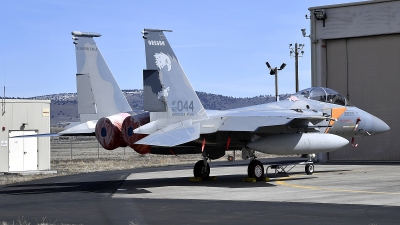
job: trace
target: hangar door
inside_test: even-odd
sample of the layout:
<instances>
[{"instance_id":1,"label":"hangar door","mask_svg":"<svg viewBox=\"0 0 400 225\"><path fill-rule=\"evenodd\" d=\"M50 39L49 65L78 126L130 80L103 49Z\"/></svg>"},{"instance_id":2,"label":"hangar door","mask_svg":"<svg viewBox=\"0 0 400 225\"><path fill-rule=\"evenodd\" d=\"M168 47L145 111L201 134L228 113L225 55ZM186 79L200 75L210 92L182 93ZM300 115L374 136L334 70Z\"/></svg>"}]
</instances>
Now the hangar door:
<instances>
[{"instance_id":1,"label":"hangar door","mask_svg":"<svg viewBox=\"0 0 400 225\"><path fill-rule=\"evenodd\" d=\"M374 135L355 139L355 143L359 144L357 148L354 148L350 145L328 154L328 160L332 161L336 160L369 161L400 161L400 135L399 124L400 102L400 34L387 35L362 37L344 39L326 40L326 63L327 69L326 86L335 90L347 97L352 104L380 118L390 126L391 130L385 133L374 136Z\"/></svg>"},{"instance_id":2,"label":"hangar door","mask_svg":"<svg viewBox=\"0 0 400 225\"><path fill-rule=\"evenodd\" d=\"M38 158L38 150L37 137L30 137L26 138L9 138L9 172L18 171L24 171L37 170L38 166L37 160ZM38 133L35 131L10 131L9 137L25 135L31 135Z\"/></svg>"}]
</instances>

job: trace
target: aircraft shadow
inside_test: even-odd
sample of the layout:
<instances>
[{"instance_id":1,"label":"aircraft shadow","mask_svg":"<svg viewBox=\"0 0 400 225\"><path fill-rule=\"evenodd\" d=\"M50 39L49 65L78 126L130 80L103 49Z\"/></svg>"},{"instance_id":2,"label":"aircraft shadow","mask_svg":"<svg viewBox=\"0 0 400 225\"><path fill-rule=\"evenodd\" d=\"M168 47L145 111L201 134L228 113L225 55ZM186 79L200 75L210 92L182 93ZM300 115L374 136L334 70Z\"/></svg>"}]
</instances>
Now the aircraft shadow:
<instances>
[{"instance_id":1,"label":"aircraft shadow","mask_svg":"<svg viewBox=\"0 0 400 225\"><path fill-rule=\"evenodd\" d=\"M99 181L77 182L45 183L45 182L37 184L29 184L31 183L20 185L7 185L0 189L0 195L30 195L52 193L63 193L80 192L99 193L112 194L116 189L124 180L111 180L109 181Z\"/></svg>"},{"instance_id":2,"label":"aircraft shadow","mask_svg":"<svg viewBox=\"0 0 400 225\"><path fill-rule=\"evenodd\" d=\"M4 186L0 191L0 195L31 195L51 193L68 193L79 192L112 194L119 188L126 189L126 193L138 194L141 193L148 193L147 188L166 187L178 186L207 187L241 188L271 187L275 187L276 185L270 182L261 181L257 182L242 182L246 175L221 175L223 176L218 176L216 180L206 180L198 182L194 181L194 182L189 181L190 177L168 178L147 179L133 180L119 180L99 181L77 182L51 182L47 182L19 184ZM311 177L307 179L313 179Z\"/></svg>"},{"instance_id":3,"label":"aircraft shadow","mask_svg":"<svg viewBox=\"0 0 400 225\"><path fill-rule=\"evenodd\" d=\"M275 178L273 173L269 173L267 176L271 178L269 182L262 181L256 182L243 182L243 179L247 177L245 174L223 175L217 176L216 180L206 180L199 182L193 182L189 181L190 177L165 178L145 179L128 180L122 179L98 180L86 181L80 181L62 182L63 177L58 177L56 181L50 178L41 180L9 185L0 187L0 195L34 195L50 193L98 193L110 195L114 193L119 188L127 189L125 193L137 194L142 193L150 193L145 189L160 187L173 187L177 186L188 187L219 187L235 189L236 188L255 188L262 187L273 188L277 186L274 182L278 178L290 176L284 181L295 180L306 180L318 178L314 176L306 176L289 178L291 175L304 174L304 172L290 172L287 174L280 174ZM318 171L318 173L347 172L352 170L330 170L328 171ZM79 174L75 176L75 180L79 180L80 178ZM60 180L61 178L61 182L56 182ZM86 176L91 176L86 174Z\"/></svg>"}]
</instances>

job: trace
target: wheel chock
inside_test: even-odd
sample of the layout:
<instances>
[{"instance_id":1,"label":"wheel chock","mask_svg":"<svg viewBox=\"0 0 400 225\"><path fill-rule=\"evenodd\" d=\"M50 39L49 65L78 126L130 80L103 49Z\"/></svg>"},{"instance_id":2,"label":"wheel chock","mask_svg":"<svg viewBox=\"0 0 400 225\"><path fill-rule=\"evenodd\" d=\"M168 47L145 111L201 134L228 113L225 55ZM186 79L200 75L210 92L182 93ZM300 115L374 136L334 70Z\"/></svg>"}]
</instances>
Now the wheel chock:
<instances>
[{"instance_id":1,"label":"wheel chock","mask_svg":"<svg viewBox=\"0 0 400 225\"><path fill-rule=\"evenodd\" d=\"M252 178L246 177L248 178L244 178L243 181L244 182L257 182L256 178ZM265 177L261 180L267 182L269 181L269 177Z\"/></svg>"},{"instance_id":2,"label":"wheel chock","mask_svg":"<svg viewBox=\"0 0 400 225\"><path fill-rule=\"evenodd\" d=\"M200 177L191 177L189 180L189 181L193 182L197 182L202 181L204 180Z\"/></svg>"},{"instance_id":3,"label":"wheel chock","mask_svg":"<svg viewBox=\"0 0 400 225\"><path fill-rule=\"evenodd\" d=\"M192 177L188 180L192 182L197 182L205 180L213 180L213 181L217 180L217 177L215 176L211 176L209 177L205 179L204 179L200 177Z\"/></svg>"},{"instance_id":4,"label":"wheel chock","mask_svg":"<svg viewBox=\"0 0 400 225\"><path fill-rule=\"evenodd\" d=\"M247 177L248 178L244 178L243 181L244 182L256 182L256 179L255 178L251 178Z\"/></svg>"},{"instance_id":5,"label":"wheel chock","mask_svg":"<svg viewBox=\"0 0 400 225\"><path fill-rule=\"evenodd\" d=\"M213 180L213 181L217 180L217 177L215 176L211 176L206 180Z\"/></svg>"}]
</instances>

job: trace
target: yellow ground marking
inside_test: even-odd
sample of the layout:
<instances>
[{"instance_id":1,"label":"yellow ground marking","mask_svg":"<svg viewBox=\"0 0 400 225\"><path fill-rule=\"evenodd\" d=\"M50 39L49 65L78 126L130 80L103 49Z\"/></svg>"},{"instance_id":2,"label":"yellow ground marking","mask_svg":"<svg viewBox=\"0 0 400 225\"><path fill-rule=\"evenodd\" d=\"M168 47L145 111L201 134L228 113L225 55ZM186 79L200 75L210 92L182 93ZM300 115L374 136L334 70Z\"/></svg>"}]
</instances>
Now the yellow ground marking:
<instances>
[{"instance_id":1,"label":"yellow ground marking","mask_svg":"<svg viewBox=\"0 0 400 225\"><path fill-rule=\"evenodd\" d=\"M306 189L313 190L325 191L340 192L354 193L369 194L375 194L394 195L400 195L400 193L398 192L384 192L374 191L354 190L344 189L334 188L330 188L314 186L300 185L287 183L285 180L296 177L303 176L307 176L305 175L292 175L294 176L280 178L276 180L276 183L280 185L289 187ZM317 174L319 173L315 173L313 174Z\"/></svg>"}]
</instances>

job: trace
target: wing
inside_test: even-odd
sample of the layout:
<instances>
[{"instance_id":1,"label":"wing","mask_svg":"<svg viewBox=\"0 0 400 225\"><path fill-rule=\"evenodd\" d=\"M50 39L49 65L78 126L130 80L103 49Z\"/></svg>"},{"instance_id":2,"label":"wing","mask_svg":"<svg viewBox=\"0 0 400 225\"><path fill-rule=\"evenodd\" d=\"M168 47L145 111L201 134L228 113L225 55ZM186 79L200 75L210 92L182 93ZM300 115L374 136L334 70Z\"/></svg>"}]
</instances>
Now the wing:
<instances>
[{"instance_id":1,"label":"wing","mask_svg":"<svg viewBox=\"0 0 400 225\"><path fill-rule=\"evenodd\" d=\"M268 111L252 111L232 112L228 114L223 115L226 119L219 128L218 131L244 131L253 132L261 129L264 127L269 127L283 125L288 125L291 123L298 123L299 120L303 124L312 121L335 120L329 116L324 116L323 112L317 112L310 110L302 110L298 111L294 110L270 110Z\"/></svg>"},{"instance_id":2,"label":"wing","mask_svg":"<svg viewBox=\"0 0 400 225\"><path fill-rule=\"evenodd\" d=\"M198 139L200 136L200 123L192 124L192 120L188 120L180 122L173 124L171 124L157 131L138 141L134 144L151 145L170 147L178 145L192 141Z\"/></svg>"}]
</instances>

